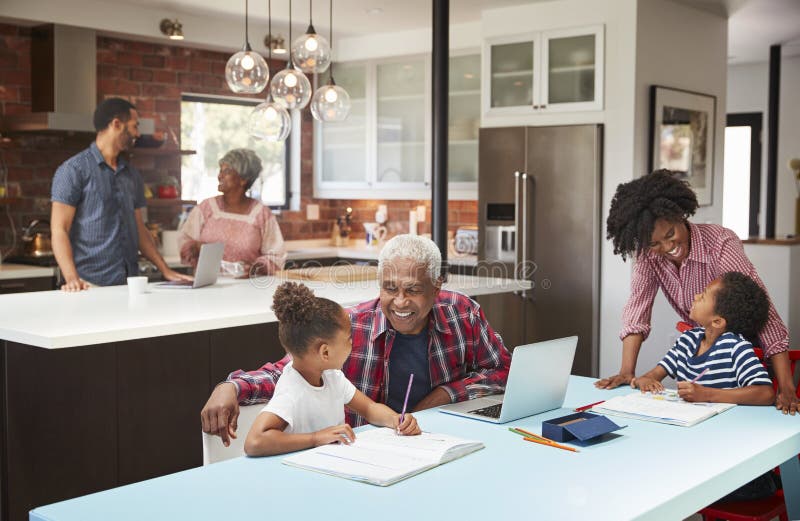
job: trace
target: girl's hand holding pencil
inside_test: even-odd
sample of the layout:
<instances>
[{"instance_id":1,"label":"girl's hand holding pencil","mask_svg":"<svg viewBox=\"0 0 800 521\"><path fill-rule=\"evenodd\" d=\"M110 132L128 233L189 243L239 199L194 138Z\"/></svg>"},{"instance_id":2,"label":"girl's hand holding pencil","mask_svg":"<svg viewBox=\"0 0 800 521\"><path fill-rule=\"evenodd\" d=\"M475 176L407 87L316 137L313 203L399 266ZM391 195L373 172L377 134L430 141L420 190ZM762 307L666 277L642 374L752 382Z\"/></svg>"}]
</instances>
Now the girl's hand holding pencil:
<instances>
[{"instance_id":1,"label":"girl's hand holding pencil","mask_svg":"<svg viewBox=\"0 0 800 521\"><path fill-rule=\"evenodd\" d=\"M399 435L418 435L422 432L415 417L411 413L406 413L404 416L396 415L395 420L395 424L392 426Z\"/></svg>"}]
</instances>

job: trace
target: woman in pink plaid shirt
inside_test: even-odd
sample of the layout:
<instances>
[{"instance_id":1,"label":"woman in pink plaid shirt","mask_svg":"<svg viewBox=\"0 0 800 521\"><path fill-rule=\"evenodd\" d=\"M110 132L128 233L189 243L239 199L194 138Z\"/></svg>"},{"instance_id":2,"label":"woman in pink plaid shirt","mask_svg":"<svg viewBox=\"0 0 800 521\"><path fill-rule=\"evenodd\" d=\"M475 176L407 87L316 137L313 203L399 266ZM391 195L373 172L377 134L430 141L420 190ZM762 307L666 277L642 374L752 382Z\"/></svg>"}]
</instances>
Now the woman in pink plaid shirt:
<instances>
[{"instance_id":1,"label":"woman in pink plaid shirt","mask_svg":"<svg viewBox=\"0 0 800 521\"><path fill-rule=\"evenodd\" d=\"M694 295L702 292L708 283L729 271L737 271L749 276L763 288L763 283L744 252L741 242L734 232L719 225L690 223L688 219L699 208L696 196L687 183L676 178L671 171L661 170L619 186L612 201L607 223L608 238L612 240L615 254L635 258L631 284L631 293L623 312L623 328L620 335L623 345L622 365L619 374L599 380L595 385L600 388L611 389L630 382L635 375L636 363L641 345L650 333L650 321L654 298L660 288L682 321L693 323L689 316ZM758 342L771 362L778 385L776 408L791 415L800 412L788 355L788 331L770 300L768 321L759 334Z\"/></svg>"}]
</instances>

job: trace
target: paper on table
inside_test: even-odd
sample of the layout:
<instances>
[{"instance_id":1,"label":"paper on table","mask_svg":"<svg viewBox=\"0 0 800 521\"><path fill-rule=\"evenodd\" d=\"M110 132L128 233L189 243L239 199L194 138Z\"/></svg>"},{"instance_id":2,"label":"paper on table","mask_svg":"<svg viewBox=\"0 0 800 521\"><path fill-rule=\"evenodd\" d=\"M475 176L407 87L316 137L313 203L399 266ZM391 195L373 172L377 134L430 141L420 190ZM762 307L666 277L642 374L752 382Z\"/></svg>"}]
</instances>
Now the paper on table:
<instances>
[{"instance_id":1,"label":"paper on table","mask_svg":"<svg viewBox=\"0 0 800 521\"><path fill-rule=\"evenodd\" d=\"M420 436L397 436L393 429L383 428L359 433L355 442L350 445L328 445L319 447L290 456L282 460L285 464L382 486L386 486L467 454L484 447L481 442L466 440L446 435L423 432Z\"/></svg>"},{"instance_id":2,"label":"paper on table","mask_svg":"<svg viewBox=\"0 0 800 521\"><path fill-rule=\"evenodd\" d=\"M672 390L667 390L662 393L647 393L635 392L627 395L614 397L592 408L594 412L621 416L636 419L685 426L692 426L726 410L736 406L736 404L696 402L692 403L684 401L678 397L676 392Z\"/></svg>"}]
</instances>

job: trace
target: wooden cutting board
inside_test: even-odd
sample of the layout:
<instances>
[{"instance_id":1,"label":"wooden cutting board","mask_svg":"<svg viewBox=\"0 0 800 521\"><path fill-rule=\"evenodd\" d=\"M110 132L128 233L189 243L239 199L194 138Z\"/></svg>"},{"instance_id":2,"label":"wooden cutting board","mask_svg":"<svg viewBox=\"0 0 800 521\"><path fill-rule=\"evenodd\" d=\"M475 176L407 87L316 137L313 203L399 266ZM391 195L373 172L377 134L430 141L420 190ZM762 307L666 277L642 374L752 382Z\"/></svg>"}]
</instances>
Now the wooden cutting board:
<instances>
[{"instance_id":1,"label":"wooden cutting board","mask_svg":"<svg viewBox=\"0 0 800 521\"><path fill-rule=\"evenodd\" d=\"M369 280L374 280L378 278L376 266L350 265L342 265L338 266L312 267L278 271L275 276L283 278L325 282L348 283Z\"/></svg>"}]
</instances>

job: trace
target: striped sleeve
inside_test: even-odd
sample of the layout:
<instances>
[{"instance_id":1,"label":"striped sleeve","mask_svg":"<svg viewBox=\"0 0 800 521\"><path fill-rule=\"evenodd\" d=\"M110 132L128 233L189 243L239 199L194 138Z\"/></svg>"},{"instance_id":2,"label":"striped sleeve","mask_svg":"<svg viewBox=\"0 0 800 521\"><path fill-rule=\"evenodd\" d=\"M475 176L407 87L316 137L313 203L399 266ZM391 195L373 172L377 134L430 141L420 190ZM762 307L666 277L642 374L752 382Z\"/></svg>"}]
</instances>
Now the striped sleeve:
<instances>
[{"instance_id":1,"label":"striped sleeve","mask_svg":"<svg viewBox=\"0 0 800 521\"><path fill-rule=\"evenodd\" d=\"M736 271L751 277L767 294L769 302L768 320L759 335L759 341L765 352L766 358L788 350L788 330L778 314L766 289L755 268L745 253L741 242L734 233L727 230L728 234L722 239L721 250L718 256L720 269L722 273L730 271Z\"/></svg>"},{"instance_id":2,"label":"striped sleeve","mask_svg":"<svg viewBox=\"0 0 800 521\"><path fill-rule=\"evenodd\" d=\"M623 329L620 333L620 340L632 334L642 334L645 340L649 335L651 330L651 316L653 303L658 289L658 284L651 266L641 257L635 261L632 274L630 295L622 314Z\"/></svg>"},{"instance_id":3,"label":"striped sleeve","mask_svg":"<svg viewBox=\"0 0 800 521\"><path fill-rule=\"evenodd\" d=\"M689 330L682 334L677 340L672 348L665 355L658 365L664 368L670 378L677 378L679 361L685 361L694 350L693 348L697 344L694 336L696 330Z\"/></svg>"},{"instance_id":4,"label":"striped sleeve","mask_svg":"<svg viewBox=\"0 0 800 521\"><path fill-rule=\"evenodd\" d=\"M740 337L740 341L733 347L732 354L733 366L738 386L743 387L754 385L773 385L766 370L756 356L750 343Z\"/></svg>"}]
</instances>

